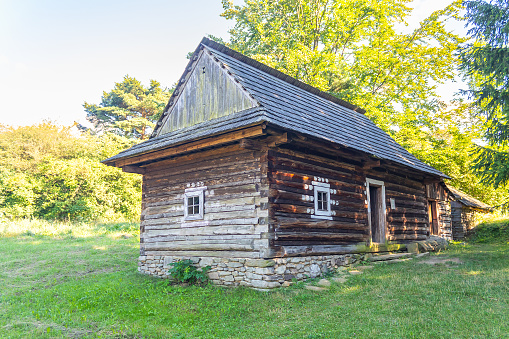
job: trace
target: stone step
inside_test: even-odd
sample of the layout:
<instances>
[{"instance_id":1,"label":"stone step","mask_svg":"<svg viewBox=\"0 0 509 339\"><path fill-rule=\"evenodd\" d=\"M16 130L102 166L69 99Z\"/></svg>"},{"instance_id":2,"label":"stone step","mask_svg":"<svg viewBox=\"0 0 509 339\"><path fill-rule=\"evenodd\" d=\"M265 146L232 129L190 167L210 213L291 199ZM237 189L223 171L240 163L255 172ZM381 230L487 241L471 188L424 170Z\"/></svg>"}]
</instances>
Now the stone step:
<instances>
[{"instance_id":1,"label":"stone step","mask_svg":"<svg viewBox=\"0 0 509 339\"><path fill-rule=\"evenodd\" d=\"M381 261L385 261L398 259L411 257L414 254L410 253L397 253L395 254L391 254L383 255L371 256L373 257L369 258L369 261L374 262Z\"/></svg>"},{"instance_id":2,"label":"stone step","mask_svg":"<svg viewBox=\"0 0 509 339\"><path fill-rule=\"evenodd\" d=\"M374 264L389 264L405 262L414 259L412 258L404 258L402 259L396 259L381 261L374 262Z\"/></svg>"},{"instance_id":3,"label":"stone step","mask_svg":"<svg viewBox=\"0 0 509 339\"><path fill-rule=\"evenodd\" d=\"M306 285L305 287L307 290L318 291L323 291L327 290L326 288L317 286L310 285Z\"/></svg>"},{"instance_id":4,"label":"stone step","mask_svg":"<svg viewBox=\"0 0 509 339\"><path fill-rule=\"evenodd\" d=\"M333 277L332 280L337 283L344 283L348 280L344 277Z\"/></svg>"},{"instance_id":5,"label":"stone step","mask_svg":"<svg viewBox=\"0 0 509 339\"><path fill-rule=\"evenodd\" d=\"M331 284L329 280L325 279L322 279L318 281L317 285L323 287L329 287Z\"/></svg>"},{"instance_id":6,"label":"stone step","mask_svg":"<svg viewBox=\"0 0 509 339\"><path fill-rule=\"evenodd\" d=\"M363 273L362 271L356 270L351 270L347 272L351 275L358 275Z\"/></svg>"}]
</instances>

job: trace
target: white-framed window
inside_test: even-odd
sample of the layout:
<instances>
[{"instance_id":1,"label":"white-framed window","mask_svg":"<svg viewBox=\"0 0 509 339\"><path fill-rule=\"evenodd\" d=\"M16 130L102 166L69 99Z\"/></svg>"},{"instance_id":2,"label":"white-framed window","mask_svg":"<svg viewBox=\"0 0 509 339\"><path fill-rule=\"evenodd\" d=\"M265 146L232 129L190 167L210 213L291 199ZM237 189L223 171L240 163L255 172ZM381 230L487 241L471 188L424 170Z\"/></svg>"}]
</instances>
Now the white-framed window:
<instances>
[{"instance_id":1,"label":"white-framed window","mask_svg":"<svg viewBox=\"0 0 509 339\"><path fill-rule=\"evenodd\" d=\"M200 220L204 218L204 193L207 187L205 185L200 187L194 187L185 189L184 202L184 220Z\"/></svg>"},{"instance_id":2,"label":"white-framed window","mask_svg":"<svg viewBox=\"0 0 509 339\"><path fill-rule=\"evenodd\" d=\"M331 220L332 218L331 204L330 193L330 185L329 183L313 181L312 183L314 191L314 213L311 217L323 219L327 219Z\"/></svg>"}]
</instances>

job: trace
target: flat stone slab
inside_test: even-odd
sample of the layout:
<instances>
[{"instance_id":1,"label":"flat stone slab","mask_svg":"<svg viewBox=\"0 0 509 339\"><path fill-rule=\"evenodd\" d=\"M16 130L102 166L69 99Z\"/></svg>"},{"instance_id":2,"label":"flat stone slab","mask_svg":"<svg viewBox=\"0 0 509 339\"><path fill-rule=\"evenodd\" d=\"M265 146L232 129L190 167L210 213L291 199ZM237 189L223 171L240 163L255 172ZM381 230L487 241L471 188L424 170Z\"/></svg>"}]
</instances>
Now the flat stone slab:
<instances>
[{"instance_id":1,"label":"flat stone slab","mask_svg":"<svg viewBox=\"0 0 509 339\"><path fill-rule=\"evenodd\" d=\"M307 290L318 291L325 291L326 289L326 288L315 286L310 285L306 285L305 287Z\"/></svg>"},{"instance_id":2,"label":"flat stone slab","mask_svg":"<svg viewBox=\"0 0 509 339\"><path fill-rule=\"evenodd\" d=\"M329 280L325 279L322 279L318 281L317 285L324 287L329 287L331 284Z\"/></svg>"},{"instance_id":3,"label":"flat stone slab","mask_svg":"<svg viewBox=\"0 0 509 339\"><path fill-rule=\"evenodd\" d=\"M337 283L344 283L348 280L344 277L333 277L332 280Z\"/></svg>"},{"instance_id":4,"label":"flat stone slab","mask_svg":"<svg viewBox=\"0 0 509 339\"><path fill-rule=\"evenodd\" d=\"M416 258L426 257L424 256L430 256L430 253L429 252L425 252L423 253L418 254L417 253Z\"/></svg>"},{"instance_id":5,"label":"flat stone slab","mask_svg":"<svg viewBox=\"0 0 509 339\"><path fill-rule=\"evenodd\" d=\"M350 275L358 275L363 273L362 271L356 270L352 270L348 272Z\"/></svg>"},{"instance_id":6,"label":"flat stone slab","mask_svg":"<svg viewBox=\"0 0 509 339\"><path fill-rule=\"evenodd\" d=\"M362 270L371 269L375 267L371 265L363 265L361 266L357 266L356 268L357 270L361 270L362 272Z\"/></svg>"},{"instance_id":7,"label":"flat stone slab","mask_svg":"<svg viewBox=\"0 0 509 339\"><path fill-rule=\"evenodd\" d=\"M397 259L409 257L413 255L412 253L397 253L395 254L391 254L374 256L370 258L369 257L369 261L375 262L380 261L384 261Z\"/></svg>"},{"instance_id":8,"label":"flat stone slab","mask_svg":"<svg viewBox=\"0 0 509 339\"><path fill-rule=\"evenodd\" d=\"M442 264L452 263L457 264L462 264L463 262L458 258L445 258L437 257L433 257L423 261L418 262L421 264L427 264L431 265Z\"/></svg>"},{"instance_id":9,"label":"flat stone slab","mask_svg":"<svg viewBox=\"0 0 509 339\"><path fill-rule=\"evenodd\" d=\"M394 260L380 261L374 263L376 264L389 264L405 262L409 259L392 259Z\"/></svg>"}]
</instances>

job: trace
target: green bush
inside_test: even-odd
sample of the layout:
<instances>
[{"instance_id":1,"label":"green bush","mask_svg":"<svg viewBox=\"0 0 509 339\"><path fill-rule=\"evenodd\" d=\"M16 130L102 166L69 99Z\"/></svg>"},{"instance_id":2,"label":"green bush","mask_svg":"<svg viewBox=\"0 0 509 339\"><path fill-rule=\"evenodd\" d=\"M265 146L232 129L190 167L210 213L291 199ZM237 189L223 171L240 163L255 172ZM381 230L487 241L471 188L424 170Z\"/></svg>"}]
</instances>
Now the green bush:
<instances>
[{"instance_id":1,"label":"green bush","mask_svg":"<svg viewBox=\"0 0 509 339\"><path fill-rule=\"evenodd\" d=\"M133 145L136 141L109 134L98 136L75 132L71 127L62 127L47 122L38 125L15 128L0 126L0 216L12 219L21 218L38 218L52 220L100 220L109 221L138 219L141 208L141 175L124 173L119 169L104 165L99 162Z\"/></svg>"},{"instance_id":2,"label":"green bush","mask_svg":"<svg viewBox=\"0 0 509 339\"><path fill-rule=\"evenodd\" d=\"M199 284L203 284L208 281L208 277L207 273L211 268L209 265L200 269L193 265L193 262L190 260L182 260L170 264L171 268L169 269L168 273L171 277L177 281L182 283Z\"/></svg>"},{"instance_id":3,"label":"green bush","mask_svg":"<svg viewBox=\"0 0 509 339\"><path fill-rule=\"evenodd\" d=\"M480 224L472 230L470 232L467 238L469 242L478 243L509 243L509 219L505 219L496 221L486 222Z\"/></svg>"}]
</instances>

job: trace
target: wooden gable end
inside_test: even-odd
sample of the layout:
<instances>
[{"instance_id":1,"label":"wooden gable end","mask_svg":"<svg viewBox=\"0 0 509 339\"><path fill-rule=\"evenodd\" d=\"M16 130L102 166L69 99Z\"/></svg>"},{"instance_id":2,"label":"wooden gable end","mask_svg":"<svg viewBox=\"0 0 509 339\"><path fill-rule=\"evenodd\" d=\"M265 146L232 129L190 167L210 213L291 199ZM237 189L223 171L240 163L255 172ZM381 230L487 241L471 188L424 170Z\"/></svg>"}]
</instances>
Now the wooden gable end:
<instances>
[{"instance_id":1,"label":"wooden gable end","mask_svg":"<svg viewBox=\"0 0 509 339\"><path fill-rule=\"evenodd\" d=\"M162 122L161 127L157 132L157 136L163 135L183 128L195 125L202 122L229 115L233 113L248 109L259 105L225 68L209 54L206 50L202 50L199 55L196 61L191 65L192 69L180 82L185 84L177 87L178 94L174 98L170 99L169 108Z\"/></svg>"}]
</instances>

